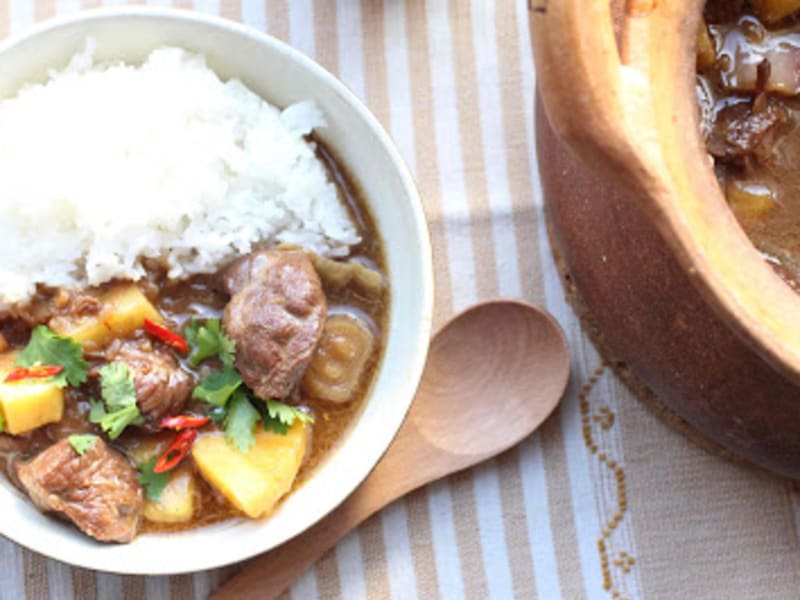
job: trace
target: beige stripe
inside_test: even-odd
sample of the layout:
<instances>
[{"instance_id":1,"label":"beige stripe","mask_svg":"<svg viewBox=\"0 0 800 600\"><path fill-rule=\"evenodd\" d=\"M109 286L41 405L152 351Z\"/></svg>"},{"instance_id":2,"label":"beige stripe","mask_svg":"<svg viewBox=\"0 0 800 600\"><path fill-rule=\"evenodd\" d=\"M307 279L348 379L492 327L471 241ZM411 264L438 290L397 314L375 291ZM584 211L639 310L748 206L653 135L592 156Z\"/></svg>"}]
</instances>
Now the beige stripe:
<instances>
[{"instance_id":1,"label":"beige stripe","mask_svg":"<svg viewBox=\"0 0 800 600\"><path fill-rule=\"evenodd\" d=\"M535 598L535 581L526 516L526 509L522 484L522 475L520 467L520 453L517 447L500 456L497 460L505 538L514 593L517 598Z\"/></svg>"},{"instance_id":2,"label":"beige stripe","mask_svg":"<svg viewBox=\"0 0 800 600\"><path fill-rule=\"evenodd\" d=\"M342 597L341 586L337 564L335 550L327 552L316 564L317 581L318 585L318 594L320 598L338 598Z\"/></svg>"},{"instance_id":3,"label":"beige stripe","mask_svg":"<svg viewBox=\"0 0 800 600\"><path fill-rule=\"evenodd\" d=\"M488 591L486 575L484 568L483 551L480 541L479 530L474 492L474 479L473 472L469 470L450 477L449 481L453 505L453 517L461 569L466 597L478 600L482 600L488 597Z\"/></svg>"},{"instance_id":4,"label":"beige stripe","mask_svg":"<svg viewBox=\"0 0 800 600\"><path fill-rule=\"evenodd\" d=\"M429 43L427 36L427 17L424 0L408 0L406 5L407 41L412 107L412 114L414 130L415 174L428 221L433 253L436 297L433 319L434 328L438 328L452 312L451 277L449 267L449 259L445 236L445 224L442 205L437 152L437 140L428 134L434 130ZM432 542L432 530L427 498L427 491L423 489L413 493L406 498L408 528L418 594L420 598L439 598L438 576Z\"/></svg>"},{"instance_id":5,"label":"beige stripe","mask_svg":"<svg viewBox=\"0 0 800 600\"><path fill-rule=\"evenodd\" d=\"M491 210L483 150L483 137L481 131L475 58L472 31L471 3L466 1L450 3L453 40L453 50L458 106L460 141L464 182L471 219L471 236L475 266L476 287L478 299L497 296L499 285L496 263L495 241L491 218L477 218L481 215L491 215Z\"/></svg>"},{"instance_id":6,"label":"beige stripe","mask_svg":"<svg viewBox=\"0 0 800 600\"><path fill-rule=\"evenodd\" d=\"M386 543L383 536L382 524L380 515L374 515L357 529L362 551L362 559L365 576L367 598L389 598L391 593L387 563ZM386 542L391 543L391 539Z\"/></svg>"},{"instance_id":7,"label":"beige stripe","mask_svg":"<svg viewBox=\"0 0 800 600\"><path fill-rule=\"evenodd\" d=\"M412 24L407 29L410 72L413 108L413 121L415 134L416 175L417 183L424 205L429 227L433 254L435 279L434 329L438 328L451 315L453 308L449 255L445 235L445 222L442 205L437 152L437 140L429 134L435 130L434 125L429 46L427 38L427 17L424 0L407 0L407 23Z\"/></svg>"},{"instance_id":8,"label":"beige stripe","mask_svg":"<svg viewBox=\"0 0 800 600\"><path fill-rule=\"evenodd\" d=\"M25 597L34 599L45 598L48 596L49 580L47 572L47 560L42 556L27 549L23 549L23 566L25 586Z\"/></svg>"},{"instance_id":9,"label":"beige stripe","mask_svg":"<svg viewBox=\"0 0 800 600\"><path fill-rule=\"evenodd\" d=\"M178 575L169 577L169 588L170 598L173 600L190 600L194 598L194 584L192 575Z\"/></svg>"},{"instance_id":10,"label":"beige stripe","mask_svg":"<svg viewBox=\"0 0 800 600\"><path fill-rule=\"evenodd\" d=\"M102 0L83 0L82 3L82 9L91 9L100 7L102 4Z\"/></svg>"},{"instance_id":11,"label":"beige stripe","mask_svg":"<svg viewBox=\"0 0 800 600\"><path fill-rule=\"evenodd\" d=\"M383 24L383 0L361 0L361 8L366 97L366 104L387 130L390 125L390 114L385 56L385 44Z\"/></svg>"},{"instance_id":12,"label":"beige stripe","mask_svg":"<svg viewBox=\"0 0 800 600\"><path fill-rule=\"evenodd\" d=\"M221 0L219 14L225 18L241 22L242 18L242 9L240 0Z\"/></svg>"},{"instance_id":13,"label":"beige stripe","mask_svg":"<svg viewBox=\"0 0 800 600\"><path fill-rule=\"evenodd\" d=\"M547 485L548 503L551 531L557 532L553 540L558 569L559 583L563 598L582 598L585 594L582 583L581 564L578 552L577 536L573 513L571 490L566 469L567 459L564 446L565 442L561 425L562 418L559 409L539 429Z\"/></svg>"},{"instance_id":14,"label":"beige stripe","mask_svg":"<svg viewBox=\"0 0 800 600\"><path fill-rule=\"evenodd\" d=\"M34 3L34 21L40 21L49 18L55 15L55 0L36 0Z\"/></svg>"},{"instance_id":15,"label":"beige stripe","mask_svg":"<svg viewBox=\"0 0 800 600\"><path fill-rule=\"evenodd\" d=\"M134 576L121 576L121 584L124 600L140 600L146 598L146 591L144 577Z\"/></svg>"},{"instance_id":16,"label":"beige stripe","mask_svg":"<svg viewBox=\"0 0 800 600\"><path fill-rule=\"evenodd\" d=\"M544 303L544 280L539 246L536 235L538 215L533 196L533 184L530 171L530 156L525 124L526 114L534 108L527 105L524 92L525 75L521 69L521 52L529 52L528 48L520 49L519 44L519 32L521 27L528 27L527 22L518 23L514 2L497 1L495 5L497 9L496 18L496 28L500 76L506 163L513 214L513 221L523 297L528 300L540 304Z\"/></svg>"},{"instance_id":17,"label":"beige stripe","mask_svg":"<svg viewBox=\"0 0 800 600\"><path fill-rule=\"evenodd\" d=\"M338 63L339 59L338 52L337 19L336 3L332 0L314 0L315 59L323 66L334 74L338 74Z\"/></svg>"},{"instance_id":18,"label":"beige stripe","mask_svg":"<svg viewBox=\"0 0 800 600\"><path fill-rule=\"evenodd\" d=\"M72 578L73 596L78 600L96 600L97 595L96 590L96 581L94 572L81 568L72 568Z\"/></svg>"},{"instance_id":19,"label":"beige stripe","mask_svg":"<svg viewBox=\"0 0 800 600\"><path fill-rule=\"evenodd\" d=\"M266 0L266 16L268 33L284 41L288 41L289 33L289 25L287 0Z\"/></svg>"},{"instance_id":20,"label":"beige stripe","mask_svg":"<svg viewBox=\"0 0 800 600\"><path fill-rule=\"evenodd\" d=\"M431 541L432 533L426 490L422 489L414 492L405 497L407 524L418 597L433 600L440 597L438 586L438 575Z\"/></svg>"},{"instance_id":21,"label":"beige stripe","mask_svg":"<svg viewBox=\"0 0 800 600\"><path fill-rule=\"evenodd\" d=\"M172 3L173 7L183 9L193 9L193 0L173 0Z\"/></svg>"}]
</instances>

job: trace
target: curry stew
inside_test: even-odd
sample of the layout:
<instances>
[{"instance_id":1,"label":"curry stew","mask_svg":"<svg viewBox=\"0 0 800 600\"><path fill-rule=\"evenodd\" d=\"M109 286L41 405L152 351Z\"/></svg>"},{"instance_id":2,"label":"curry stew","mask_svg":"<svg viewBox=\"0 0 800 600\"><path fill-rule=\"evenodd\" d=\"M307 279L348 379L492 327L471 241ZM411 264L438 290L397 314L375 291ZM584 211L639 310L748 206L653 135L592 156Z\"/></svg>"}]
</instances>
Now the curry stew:
<instances>
[{"instance_id":1,"label":"curry stew","mask_svg":"<svg viewBox=\"0 0 800 600\"><path fill-rule=\"evenodd\" d=\"M173 283L157 260L147 263L148 276L139 282L115 282L88 290L40 289L34 301L23 307L3 306L0 323L0 410L5 433L0 434L0 459L5 475L41 509L72 521L84 532L101 541L129 542L138 532L185 530L236 516L259 518L271 514L283 496L307 479L345 435L363 405L382 354L387 321L388 293L381 243L370 214L351 183L321 144L317 152L334 180L363 240L345 257L323 258L294 245L257 249L215 273Z\"/></svg>"}]
</instances>

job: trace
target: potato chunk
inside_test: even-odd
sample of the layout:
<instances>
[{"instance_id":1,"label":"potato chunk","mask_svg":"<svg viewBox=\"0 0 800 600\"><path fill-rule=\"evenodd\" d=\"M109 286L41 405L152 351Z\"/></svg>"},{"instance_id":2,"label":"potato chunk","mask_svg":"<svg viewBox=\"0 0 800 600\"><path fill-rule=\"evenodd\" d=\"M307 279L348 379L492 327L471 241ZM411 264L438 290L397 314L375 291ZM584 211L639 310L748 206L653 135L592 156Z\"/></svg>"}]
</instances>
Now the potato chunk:
<instances>
[{"instance_id":1,"label":"potato chunk","mask_svg":"<svg viewBox=\"0 0 800 600\"><path fill-rule=\"evenodd\" d=\"M757 16L767 24L771 24L775 23L797 11L800 10L800 0L752 0L752 4Z\"/></svg>"},{"instance_id":2,"label":"potato chunk","mask_svg":"<svg viewBox=\"0 0 800 600\"><path fill-rule=\"evenodd\" d=\"M192 449L193 458L203 477L238 509L251 518L256 518L269 514L280 499L290 490L306 452L307 438L306 425L297 419L286 435L263 431L260 427L254 432L255 444L246 454L227 444L223 432L214 432L201 435L195 442Z\"/></svg>"},{"instance_id":3,"label":"potato chunk","mask_svg":"<svg viewBox=\"0 0 800 600\"><path fill-rule=\"evenodd\" d=\"M727 181L725 193L730 207L738 217L747 220L760 219L764 217L778 205L773 191L768 187L759 183L750 182L731 178Z\"/></svg>"},{"instance_id":4,"label":"potato chunk","mask_svg":"<svg viewBox=\"0 0 800 600\"><path fill-rule=\"evenodd\" d=\"M316 398L341 403L351 400L357 390L365 367L374 347L374 336L365 323L357 317L346 314L335 314L328 317L325 324L320 342L302 381L303 390Z\"/></svg>"},{"instance_id":5,"label":"potato chunk","mask_svg":"<svg viewBox=\"0 0 800 600\"><path fill-rule=\"evenodd\" d=\"M64 401L63 390L54 384L39 380L24 380L8 383L3 381L13 367L14 353L3 356L0 360L0 407L5 423L5 431L14 435L28 432L46 424L57 422L62 418Z\"/></svg>"},{"instance_id":6,"label":"potato chunk","mask_svg":"<svg viewBox=\"0 0 800 600\"><path fill-rule=\"evenodd\" d=\"M143 513L145 519L155 523L181 523L190 521L193 517L195 504L195 477L190 466L184 463L171 473L169 481L157 501L145 497ZM134 440L126 449L137 465L144 463L153 457L162 454L173 438L175 434L161 434L157 436Z\"/></svg>"},{"instance_id":7,"label":"potato chunk","mask_svg":"<svg viewBox=\"0 0 800 600\"><path fill-rule=\"evenodd\" d=\"M163 317L141 291L135 283L117 284L98 297L102 305L98 315L74 316L66 315L53 318L48 324L57 334L73 338L86 349L102 348L116 337L123 337L142 327L146 318L157 323L163 322Z\"/></svg>"},{"instance_id":8,"label":"potato chunk","mask_svg":"<svg viewBox=\"0 0 800 600\"><path fill-rule=\"evenodd\" d=\"M104 307L101 313L101 319L113 334L119 337L125 336L142 327L146 318L156 323L163 323L163 317L135 284L124 284L112 288L101 297Z\"/></svg>"},{"instance_id":9,"label":"potato chunk","mask_svg":"<svg viewBox=\"0 0 800 600\"><path fill-rule=\"evenodd\" d=\"M106 326L100 319L98 315L89 315L81 317L64 316L54 317L47 325L58 335L72 338L86 348L95 347L101 347L110 341L112 337L111 331Z\"/></svg>"},{"instance_id":10,"label":"potato chunk","mask_svg":"<svg viewBox=\"0 0 800 600\"><path fill-rule=\"evenodd\" d=\"M146 498L144 506L144 518L154 523L179 523L191 521L194 513L194 499L195 481L190 469L185 467L180 467L173 472L168 483L162 492L157 502Z\"/></svg>"}]
</instances>

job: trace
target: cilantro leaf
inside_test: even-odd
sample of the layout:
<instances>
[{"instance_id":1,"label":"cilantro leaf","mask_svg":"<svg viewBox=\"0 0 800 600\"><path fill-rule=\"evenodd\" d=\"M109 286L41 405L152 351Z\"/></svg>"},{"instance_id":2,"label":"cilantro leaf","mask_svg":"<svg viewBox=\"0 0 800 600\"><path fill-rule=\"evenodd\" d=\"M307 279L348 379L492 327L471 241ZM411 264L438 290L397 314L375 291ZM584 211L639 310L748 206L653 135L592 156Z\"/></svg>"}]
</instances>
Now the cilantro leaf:
<instances>
[{"instance_id":1,"label":"cilantro leaf","mask_svg":"<svg viewBox=\"0 0 800 600\"><path fill-rule=\"evenodd\" d=\"M226 415L223 423L225 430L225 438L228 444L236 448L243 453L247 453L255 443L253 428L259 417L259 413L250 402L247 394L243 389L239 389L233 395L229 403Z\"/></svg>"},{"instance_id":2,"label":"cilantro leaf","mask_svg":"<svg viewBox=\"0 0 800 600\"><path fill-rule=\"evenodd\" d=\"M3 415L1 411L0 413L0 432L5 431L5 420Z\"/></svg>"},{"instance_id":3,"label":"cilantro leaf","mask_svg":"<svg viewBox=\"0 0 800 600\"><path fill-rule=\"evenodd\" d=\"M222 331L220 319L207 319L202 325L197 318L192 318L191 323L185 327L185 337L190 346L191 350L189 361L192 366L196 366L205 359L216 356L222 361L225 366L233 367L235 348L235 342Z\"/></svg>"},{"instance_id":4,"label":"cilantro leaf","mask_svg":"<svg viewBox=\"0 0 800 600\"><path fill-rule=\"evenodd\" d=\"M272 431L281 435L285 435L296 419L308 423L313 423L314 419L311 415L296 408L273 399L268 399L264 404L258 403L262 407L262 418L265 431Z\"/></svg>"},{"instance_id":5,"label":"cilantro leaf","mask_svg":"<svg viewBox=\"0 0 800 600\"><path fill-rule=\"evenodd\" d=\"M170 472L159 473L155 473L154 470L157 458L154 456L145 462L139 465L139 474L136 478L142 486L148 499L157 502L170 479Z\"/></svg>"},{"instance_id":6,"label":"cilantro leaf","mask_svg":"<svg viewBox=\"0 0 800 600\"><path fill-rule=\"evenodd\" d=\"M87 380L89 366L83 357L83 350L80 344L71 338L59 336L47 327L39 324L33 331L29 343L18 355L15 361L15 366L30 367L36 365L59 366L64 367L63 371L49 379L61 388L68 384L78 386Z\"/></svg>"},{"instance_id":7,"label":"cilantro leaf","mask_svg":"<svg viewBox=\"0 0 800 600\"><path fill-rule=\"evenodd\" d=\"M144 423L136 403L134 381L125 362L114 362L106 365L100 369L101 395L106 405L93 399L89 401L91 406L89 417L90 422L99 424L111 439L116 439L130 423L139 424Z\"/></svg>"},{"instance_id":8,"label":"cilantro leaf","mask_svg":"<svg viewBox=\"0 0 800 600\"><path fill-rule=\"evenodd\" d=\"M69 436L68 439L69 443L73 449L79 456L83 456L86 452L94 446L99 438L95 435L91 434L82 434L84 435L75 434Z\"/></svg>"},{"instance_id":9,"label":"cilantro leaf","mask_svg":"<svg viewBox=\"0 0 800 600\"><path fill-rule=\"evenodd\" d=\"M198 384L193 391L192 398L199 399L218 407L224 407L231 396L242 383L241 375L232 367L226 366L222 371L213 371Z\"/></svg>"},{"instance_id":10,"label":"cilantro leaf","mask_svg":"<svg viewBox=\"0 0 800 600\"><path fill-rule=\"evenodd\" d=\"M109 409L113 411L126 407L136 402L134 380L132 375L129 371L128 366L125 362L120 361L117 361L104 365L99 371L101 387L101 394Z\"/></svg>"}]
</instances>

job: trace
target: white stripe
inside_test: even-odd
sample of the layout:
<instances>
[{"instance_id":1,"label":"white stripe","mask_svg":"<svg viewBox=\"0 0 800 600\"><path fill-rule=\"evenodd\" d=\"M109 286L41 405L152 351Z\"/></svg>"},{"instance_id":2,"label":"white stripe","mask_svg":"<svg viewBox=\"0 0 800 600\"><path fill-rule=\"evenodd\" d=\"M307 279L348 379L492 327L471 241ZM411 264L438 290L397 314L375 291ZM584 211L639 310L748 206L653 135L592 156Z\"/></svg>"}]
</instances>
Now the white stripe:
<instances>
[{"instance_id":1,"label":"white stripe","mask_svg":"<svg viewBox=\"0 0 800 600\"><path fill-rule=\"evenodd\" d=\"M242 3L242 19L244 23L252 27L261 31L266 31L266 12L264 2L261 0L244 0Z\"/></svg>"},{"instance_id":2,"label":"white stripe","mask_svg":"<svg viewBox=\"0 0 800 600\"><path fill-rule=\"evenodd\" d=\"M583 441L577 391L571 386L561 404L560 422L563 433L574 520L585 593L588 598L607 598L599 583L603 580L597 544L601 532L595 499L595 489L591 478L588 452ZM544 279L545 306L561 324L569 324L565 329L571 348L575 349L572 359L572 371L576 380L582 381L591 374L585 373L586 357L579 353L584 346L580 342L583 335L565 300L556 267L553 260L542 211L543 195L538 169L533 118L532 111L526 111L526 128L535 198L538 209L537 229ZM521 58L526 102L532 107L534 102L535 74L532 56L526 52L521 52ZM517 20L520 25L526 23L529 17L526 0L517 0ZM530 40L528 27L518 26L520 48L530 48Z\"/></svg>"},{"instance_id":3,"label":"white stripe","mask_svg":"<svg viewBox=\"0 0 800 600\"><path fill-rule=\"evenodd\" d=\"M800 484L796 484L787 483L789 490L790 501L794 518L795 534L795 545L800 547Z\"/></svg>"},{"instance_id":4,"label":"white stripe","mask_svg":"<svg viewBox=\"0 0 800 600\"><path fill-rule=\"evenodd\" d=\"M361 545L357 530L353 531L336 546L335 553L340 581L342 598L357 599L366 598L365 576Z\"/></svg>"},{"instance_id":5,"label":"white stripe","mask_svg":"<svg viewBox=\"0 0 800 600\"><path fill-rule=\"evenodd\" d=\"M496 461L492 460L477 467L474 471L474 488L476 512L489 597L501 600L513 597L513 586L506 543L499 480Z\"/></svg>"},{"instance_id":6,"label":"white stripe","mask_svg":"<svg viewBox=\"0 0 800 600\"><path fill-rule=\"evenodd\" d=\"M451 292L455 311L459 310L474 302L477 296L471 233L471 218L467 201L461 152L458 116L458 101L455 79L452 38L447 3L443 0L433 0L425 4L427 23L427 39L430 57L434 126L439 174L440 201L447 224L444 233L451 278ZM452 599L464 597L464 573L462 573L455 529L451 493L447 480L428 487L428 498L432 532L432 543L436 564L439 590L442 598ZM419 133L430 136L429 131Z\"/></svg>"},{"instance_id":7,"label":"white stripe","mask_svg":"<svg viewBox=\"0 0 800 600\"><path fill-rule=\"evenodd\" d=\"M120 7L127 6L127 0L104 0L102 3L103 6L110 7Z\"/></svg>"},{"instance_id":8,"label":"white stripe","mask_svg":"<svg viewBox=\"0 0 800 600\"><path fill-rule=\"evenodd\" d=\"M308 600L320 597L317 586L316 572L316 568L313 567L306 570L298 579L294 581L290 588L290 597L297 600Z\"/></svg>"},{"instance_id":9,"label":"white stripe","mask_svg":"<svg viewBox=\"0 0 800 600\"><path fill-rule=\"evenodd\" d=\"M385 5L383 22L385 35L385 52L387 73L388 93L390 105L390 124L391 134L406 162L410 165L416 165L415 148L415 135L412 116L413 104L411 96L407 41L406 18L405 4L401 2L390 2Z\"/></svg>"},{"instance_id":10,"label":"white stripe","mask_svg":"<svg viewBox=\"0 0 800 600\"><path fill-rule=\"evenodd\" d=\"M96 589L96 597L100 599L113 598L122 598L123 594L122 585L122 578L117 575L99 572L95 573Z\"/></svg>"},{"instance_id":11,"label":"white stripe","mask_svg":"<svg viewBox=\"0 0 800 600\"><path fill-rule=\"evenodd\" d=\"M337 19L338 69L338 76L362 101L366 98L365 89L364 62L361 7L360 2L348 0L337 0L336 9Z\"/></svg>"},{"instance_id":12,"label":"white stripe","mask_svg":"<svg viewBox=\"0 0 800 600\"><path fill-rule=\"evenodd\" d=\"M314 20L313 0L292 0L287 3L289 15L289 38L292 46L311 57L315 57Z\"/></svg>"},{"instance_id":13,"label":"white stripe","mask_svg":"<svg viewBox=\"0 0 800 600\"><path fill-rule=\"evenodd\" d=\"M13 35L21 32L29 28L34 22L34 2L9 2L8 8L9 16L9 33Z\"/></svg>"},{"instance_id":14,"label":"white stripe","mask_svg":"<svg viewBox=\"0 0 800 600\"><path fill-rule=\"evenodd\" d=\"M46 566L48 577L48 593L50 598L66 599L74 597L73 588L72 570L67 564L54 560L46 560Z\"/></svg>"},{"instance_id":15,"label":"white stripe","mask_svg":"<svg viewBox=\"0 0 800 600\"><path fill-rule=\"evenodd\" d=\"M526 522L533 566L537 598L543 600L562 597L558 575L558 568L550 520L550 509L548 500L546 475L544 467L544 459L539 436L535 435L520 445L520 469L525 509Z\"/></svg>"},{"instance_id":16,"label":"white stripe","mask_svg":"<svg viewBox=\"0 0 800 600\"><path fill-rule=\"evenodd\" d=\"M434 118L434 133L437 144L437 157L439 166L441 199L447 221L445 235L451 278L454 309L458 311L473 303L477 296L470 222L472 217L469 210L465 185L458 117L458 100L455 78L450 18L445 0L433 0L426 3L428 29L427 36L431 59Z\"/></svg>"},{"instance_id":17,"label":"white stripe","mask_svg":"<svg viewBox=\"0 0 800 600\"><path fill-rule=\"evenodd\" d=\"M407 523L408 516L404 500L399 500L383 510L380 516L382 524L382 529L386 552L386 562L388 573L391 596L394 600L416 600L417 596L416 589L417 585Z\"/></svg>"},{"instance_id":18,"label":"white stripe","mask_svg":"<svg viewBox=\"0 0 800 600\"><path fill-rule=\"evenodd\" d=\"M145 589L145 596L147 600L169 600L170 596L170 580L168 576L151 577L144 577Z\"/></svg>"},{"instance_id":19,"label":"white stripe","mask_svg":"<svg viewBox=\"0 0 800 600\"><path fill-rule=\"evenodd\" d=\"M0 565L2 565L2 569L0 569L0 598L17 600L16 599L26 597L25 589L24 570L21 547L7 539L0 537Z\"/></svg>"},{"instance_id":20,"label":"white stripe","mask_svg":"<svg viewBox=\"0 0 800 600\"><path fill-rule=\"evenodd\" d=\"M491 206L492 228L495 245L500 296L520 296L520 275L515 231L513 225L513 210L507 166L501 92L502 86L499 78L500 66L498 62L495 1L471 0L473 46L475 54L480 121L483 144L483 154L489 202Z\"/></svg>"},{"instance_id":21,"label":"white stripe","mask_svg":"<svg viewBox=\"0 0 800 600\"><path fill-rule=\"evenodd\" d=\"M446 479L434 483L427 487L428 504L432 534L432 542L438 578L439 597L448 600L457 600L465 596L463 576L454 524L451 493Z\"/></svg>"},{"instance_id":22,"label":"white stripe","mask_svg":"<svg viewBox=\"0 0 800 600\"><path fill-rule=\"evenodd\" d=\"M196 11L216 16L219 16L220 10L220 0L195 0L194 4L194 8Z\"/></svg>"},{"instance_id":23,"label":"white stripe","mask_svg":"<svg viewBox=\"0 0 800 600\"><path fill-rule=\"evenodd\" d=\"M147 0L147 5L149 6L163 8L167 8L172 7L172 0Z\"/></svg>"},{"instance_id":24,"label":"white stripe","mask_svg":"<svg viewBox=\"0 0 800 600\"><path fill-rule=\"evenodd\" d=\"M212 587L209 572L197 572L192 575L193 595L195 600L204 600L208 598L212 590Z\"/></svg>"},{"instance_id":25,"label":"white stripe","mask_svg":"<svg viewBox=\"0 0 800 600\"><path fill-rule=\"evenodd\" d=\"M81 0L56 0L55 7L55 13L58 15L64 15L81 11Z\"/></svg>"}]
</instances>

